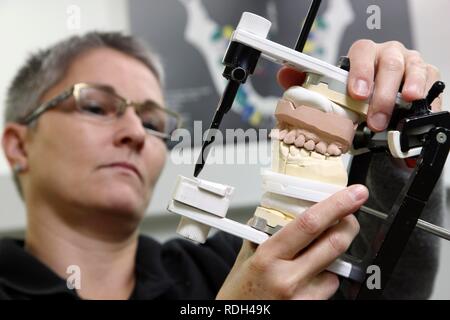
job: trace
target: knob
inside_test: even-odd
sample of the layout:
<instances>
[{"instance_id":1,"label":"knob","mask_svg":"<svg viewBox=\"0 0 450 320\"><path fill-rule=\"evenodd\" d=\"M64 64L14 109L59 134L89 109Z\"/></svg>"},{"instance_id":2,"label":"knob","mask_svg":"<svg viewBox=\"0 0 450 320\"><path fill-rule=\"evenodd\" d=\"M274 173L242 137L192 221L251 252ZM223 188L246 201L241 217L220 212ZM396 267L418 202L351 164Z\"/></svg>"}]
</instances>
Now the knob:
<instances>
[{"instance_id":1,"label":"knob","mask_svg":"<svg viewBox=\"0 0 450 320\"><path fill-rule=\"evenodd\" d=\"M236 30L241 29L247 31L256 35L263 38L267 38L271 25L270 21L262 17L252 13L248 12L244 12L242 15L237 27Z\"/></svg>"}]
</instances>

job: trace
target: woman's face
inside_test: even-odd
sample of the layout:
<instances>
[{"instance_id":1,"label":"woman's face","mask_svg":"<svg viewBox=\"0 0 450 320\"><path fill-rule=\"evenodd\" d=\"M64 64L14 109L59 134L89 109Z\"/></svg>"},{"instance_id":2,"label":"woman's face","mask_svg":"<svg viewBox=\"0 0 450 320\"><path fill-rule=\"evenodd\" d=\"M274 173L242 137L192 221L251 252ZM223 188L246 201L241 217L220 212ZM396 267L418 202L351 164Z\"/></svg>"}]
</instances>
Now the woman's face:
<instances>
[{"instance_id":1,"label":"woman's face","mask_svg":"<svg viewBox=\"0 0 450 320\"><path fill-rule=\"evenodd\" d=\"M166 154L166 149L163 141L146 133L139 119L132 108L128 108L124 115L111 123L99 123L87 120L77 112L65 112L58 108L45 112L39 119L36 128L30 129L26 139L27 169L24 186L25 196L38 197L48 203L80 209L88 214L94 212L110 212L141 218L148 204L155 184L164 165ZM76 58L69 68L65 78L49 90L41 100L44 102L59 94L69 86L81 82L108 85L114 88L118 94L125 98L138 102L151 99L163 106L163 95L159 84L153 73L141 62L116 50L103 48L90 50ZM72 97L67 103L75 103Z\"/></svg>"}]
</instances>

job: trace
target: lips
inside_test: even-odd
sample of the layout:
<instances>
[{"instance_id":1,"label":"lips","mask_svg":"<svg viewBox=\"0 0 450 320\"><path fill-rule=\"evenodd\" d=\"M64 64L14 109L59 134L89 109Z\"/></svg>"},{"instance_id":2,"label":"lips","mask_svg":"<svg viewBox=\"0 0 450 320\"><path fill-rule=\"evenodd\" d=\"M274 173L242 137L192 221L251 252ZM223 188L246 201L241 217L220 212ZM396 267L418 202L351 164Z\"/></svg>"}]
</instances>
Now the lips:
<instances>
[{"instance_id":1,"label":"lips","mask_svg":"<svg viewBox=\"0 0 450 320\"><path fill-rule=\"evenodd\" d=\"M127 162L115 162L102 167L104 167L115 168L113 167L123 168L131 171L135 173L139 178L142 182L142 176L140 172L135 165L132 164Z\"/></svg>"}]
</instances>

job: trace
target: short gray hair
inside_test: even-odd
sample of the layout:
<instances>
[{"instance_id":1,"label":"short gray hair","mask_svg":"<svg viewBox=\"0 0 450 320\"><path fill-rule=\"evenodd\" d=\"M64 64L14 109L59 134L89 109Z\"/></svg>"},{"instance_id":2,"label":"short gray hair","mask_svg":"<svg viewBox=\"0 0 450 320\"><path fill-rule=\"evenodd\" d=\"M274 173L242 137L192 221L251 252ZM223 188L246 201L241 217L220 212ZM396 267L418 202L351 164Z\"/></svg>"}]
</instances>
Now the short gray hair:
<instances>
[{"instance_id":1,"label":"short gray hair","mask_svg":"<svg viewBox=\"0 0 450 320\"><path fill-rule=\"evenodd\" d=\"M101 48L109 48L114 49L135 58L145 64L155 75L162 86L163 82L163 71L158 57L149 49L145 43L135 37L123 34L119 32L98 32L94 31L81 36L73 36L57 43L45 49L38 51L30 56L25 63L19 70L12 82L7 92L4 117L5 123L10 122L18 122L33 110L39 106L42 96L52 87L64 78L66 72L71 63L75 60L77 56L92 49ZM16 175L14 175L14 180L21 197L22 191Z\"/></svg>"}]
</instances>

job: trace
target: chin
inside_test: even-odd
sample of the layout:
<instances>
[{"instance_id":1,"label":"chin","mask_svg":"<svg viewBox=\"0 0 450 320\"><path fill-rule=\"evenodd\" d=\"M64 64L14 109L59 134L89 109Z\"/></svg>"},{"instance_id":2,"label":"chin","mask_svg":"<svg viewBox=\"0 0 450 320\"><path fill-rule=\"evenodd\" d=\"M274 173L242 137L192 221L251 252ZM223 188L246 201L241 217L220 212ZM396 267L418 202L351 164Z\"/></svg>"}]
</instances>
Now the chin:
<instances>
[{"instance_id":1,"label":"chin","mask_svg":"<svg viewBox=\"0 0 450 320\"><path fill-rule=\"evenodd\" d=\"M146 207L146 202L143 195L139 194L136 189L126 185L124 186L112 186L108 188L103 189L103 192L97 194L98 196L97 200L99 201L98 205L107 210L107 211L116 212L122 215L127 215L132 216L136 218L142 218L144 214Z\"/></svg>"}]
</instances>

